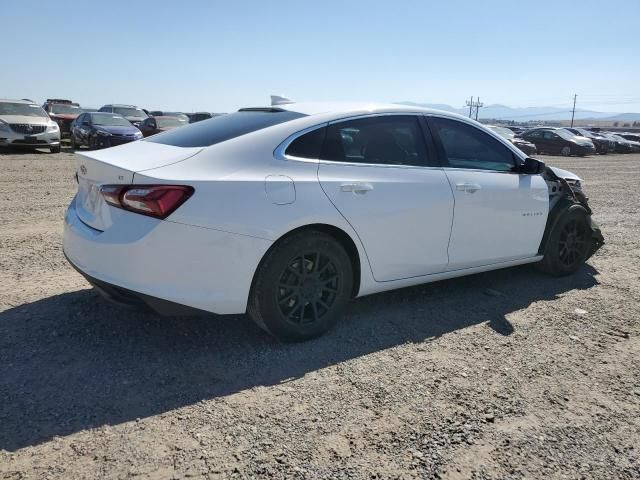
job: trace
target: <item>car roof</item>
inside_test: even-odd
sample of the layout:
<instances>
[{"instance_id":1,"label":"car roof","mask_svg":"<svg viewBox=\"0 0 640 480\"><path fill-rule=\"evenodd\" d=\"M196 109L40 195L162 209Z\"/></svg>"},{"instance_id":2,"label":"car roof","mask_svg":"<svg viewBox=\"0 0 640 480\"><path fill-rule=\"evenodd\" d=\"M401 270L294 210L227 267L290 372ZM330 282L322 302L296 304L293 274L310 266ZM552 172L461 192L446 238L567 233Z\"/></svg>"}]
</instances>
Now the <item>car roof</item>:
<instances>
[{"instance_id":1,"label":"car roof","mask_svg":"<svg viewBox=\"0 0 640 480\"><path fill-rule=\"evenodd\" d=\"M307 117L322 117L322 121L345 118L363 115L391 113L429 113L462 120L474 123L468 117L451 112L423 107L408 105L388 103L364 102L291 102L291 103L262 107L254 107L240 110L255 110L288 111L300 113Z\"/></svg>"},{"instance_id":2,"label":"car roof","mask_svg":"<svg viewBox=\"0 0 640 480\"><path fill-rule=\"evenodd\" d=\"M18 103L30 105L36 105L36 102L19 99L0 99L0 103Z\"/></svg>"},{"instance_id":3,"label":"car roof","mask_svg":"<svg viewBox=\"0 0 640 480\"><path fill-rule=\"evenodd\" d=\"M140 108L134 105L120 104L105 104L107 105L103 105L103 107L121 107L136 108Z\"/></svg>"},{"instance_id":4,"label":"car roof","mask_svg":"<svg viewBox=\"0 0 640 480\"><path fill-rule=\"evenodd\" d=\"M342 115L363 112L375 113L402 112L433 112L442 113L442 111L421 107L407 105L388 103L364 102L297 102L295 103L281 104L271 108L279 108L308 115L312 115L328 113L334 113Z\"/></svg>"},{"instance_id":5,"label":"car roof","mask_svg":"<svg viewBox=\"0 0 640 480\"><path fill-rule=\"evenodd\" d=\"M92 115L107 116L117 117L124 118L122 115L116 113L108 112L86 111L88 112L82 112L84 113Z\"/></svg>"}]
</instances>

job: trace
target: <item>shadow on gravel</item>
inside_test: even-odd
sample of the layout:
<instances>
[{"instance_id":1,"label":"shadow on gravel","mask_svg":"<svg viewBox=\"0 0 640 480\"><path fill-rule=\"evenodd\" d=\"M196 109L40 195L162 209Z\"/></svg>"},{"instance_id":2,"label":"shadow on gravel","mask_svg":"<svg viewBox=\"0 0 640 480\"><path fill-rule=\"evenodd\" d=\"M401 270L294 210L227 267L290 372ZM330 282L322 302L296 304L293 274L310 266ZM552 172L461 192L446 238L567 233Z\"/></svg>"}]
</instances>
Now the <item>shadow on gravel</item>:
<instances>
[{"instance_id":1,"label":"shadow on gravel","mask_svg":"<svg viewBox=\"0 0 640 480\"><path fill-rule=\"evenodd\" d=\"M90 289L63 294L0 312L0 448L11 451L82 430L108 424L117 424L162 413L203 400L226 395L256 386L276 384L337 363L408 342L421 342L476 324L485 323L501 335L511 334L513 327L504 316L540 300L551 300L570 290L587 289L597 284L593 267L586 266L573 277L552 278L539 274L529 267L519 267L380 294L357 300L339 326L324 337L302 344L282 345L264 334L244 316L220 317L164 318L123 310L104 301Z\"/></svg>"}]
</instances>

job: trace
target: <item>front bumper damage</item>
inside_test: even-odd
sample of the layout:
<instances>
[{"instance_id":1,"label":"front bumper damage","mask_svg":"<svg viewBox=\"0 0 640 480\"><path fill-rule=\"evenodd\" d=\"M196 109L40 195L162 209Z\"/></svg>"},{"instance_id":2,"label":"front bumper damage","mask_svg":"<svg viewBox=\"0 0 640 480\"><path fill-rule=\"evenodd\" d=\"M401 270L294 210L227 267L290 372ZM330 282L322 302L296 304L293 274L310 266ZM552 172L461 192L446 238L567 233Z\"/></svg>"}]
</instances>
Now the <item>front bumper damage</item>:
<instances>
[{"instance_id":1,"label":"front bumper damage","mask_svg":"<svg viewBox=\"0 0 640 480\"><path fill-rule=\"evenodd\" d=\"M588 203L588 198L584 193L581 188L580 182L572 179L568 180L557 174L551 168L547 168L543 175L549 186L551 196L549 218L545 232L540 247L539 253L543 255L545 245L551 230L561 215L573 204L579 204L587 211L589 224L591 229L591 247L585 259L586 260L593 256L605 243L603 234L599 226L592 218L592 210Z\"/></svg>"}]
</instances>

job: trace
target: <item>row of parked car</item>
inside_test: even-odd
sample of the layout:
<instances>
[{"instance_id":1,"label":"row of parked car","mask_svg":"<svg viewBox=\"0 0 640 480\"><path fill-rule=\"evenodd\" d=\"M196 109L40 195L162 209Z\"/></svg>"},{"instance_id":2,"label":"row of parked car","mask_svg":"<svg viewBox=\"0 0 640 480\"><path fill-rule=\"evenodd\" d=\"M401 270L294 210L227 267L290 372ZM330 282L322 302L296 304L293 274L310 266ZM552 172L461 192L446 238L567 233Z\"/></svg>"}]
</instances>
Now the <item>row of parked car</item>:
<instances>
[{"instance_id":1,"label":"row of parked car","mask_svg":"<svg viewBox=\"0 0 640 480\"><path fill-rule=\"evenodd\" d=\"M0 100L0 146L21 146L35 148L48 148L54 153L60 151L61 138L68 137L73 148L87 147L92 149L109 147L133 141L188 124L208 119L221 114L202 112L189 114L180 112L150 111L133 105L107 104L98 109L82 109L78 103L62 99L49 99L41 106L27 99L19 100ZM607 132L581 128L566 128L540 127L527 129L516 126L498 126L490 125L491 129L511 142L526 154L587 155L595 153L640 153L640 134Z\"/></svg>"},{"instance_id":2,"label":"row of parked car","mask_svg":"<svg viewBox=\"0 0 640 480\"><path fill-rule=\"evenodd\" d=\"M62 138L69 137L72 147L104 148L129 142L174 128L211 118L219 114L200 112L188 114L180 112L150 111L131 105L109 104L97 109L81 108L79 104L66 99L49 99L41 106L28 99L16 100L0 99L0 147L5 146L37 148L48 148L53 154L60 151Z\"/></svg>"},{"instance_id":3,"label":"row of parked car","mask_svg":"<svg viewBox=\"0 0 640 480\"><path fill-rule=\"evenodd\" d=\"M526 154L547 154L568 156L573 155L583 156L596 153L600 154L615 153L640 153L640 133L624 133L599 131L582 128L571 128L541 127L526 129L519 127L488 126L494 131L510 141Z\"/></svg>"}]
</instances>

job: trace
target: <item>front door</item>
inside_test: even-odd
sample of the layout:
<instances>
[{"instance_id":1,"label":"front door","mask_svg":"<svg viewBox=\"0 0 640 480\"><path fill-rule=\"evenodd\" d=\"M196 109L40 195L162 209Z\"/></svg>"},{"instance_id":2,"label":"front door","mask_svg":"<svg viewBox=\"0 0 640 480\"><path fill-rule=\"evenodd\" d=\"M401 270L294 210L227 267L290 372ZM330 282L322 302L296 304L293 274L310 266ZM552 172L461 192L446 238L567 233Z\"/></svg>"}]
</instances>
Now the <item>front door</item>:
<instances>
[{"instance_id":1,"label":"front door","mask_svg":"<svg viewBox=\"0 0 640 480\"><path fill-rule=\"evenodd\" d=\"M322 187L329 199L355 230L362 242L376 281L387 281L430 274L446 270L448 262L447 248L453 216L453 196L444 171L437 164L435 151L428 150L419 115L379 115L333 123L328 126L317 174Z\"/></svg>"},{"instance_id":2,"label":"front door","mask_svg":"<svg viewBox=\"0 0 640 480\"><path fill-rule=\"evenodd\" d=\"M526 175L518 173L519 158L499 140L472 124L450 118L430 117L429 122L445 166L445 171L455 198L454 218L449 245L449 270L475 267L536 256L544 232L548 211L548 191L546 183L541 175Z\"/></svg>"}]
</instances>

